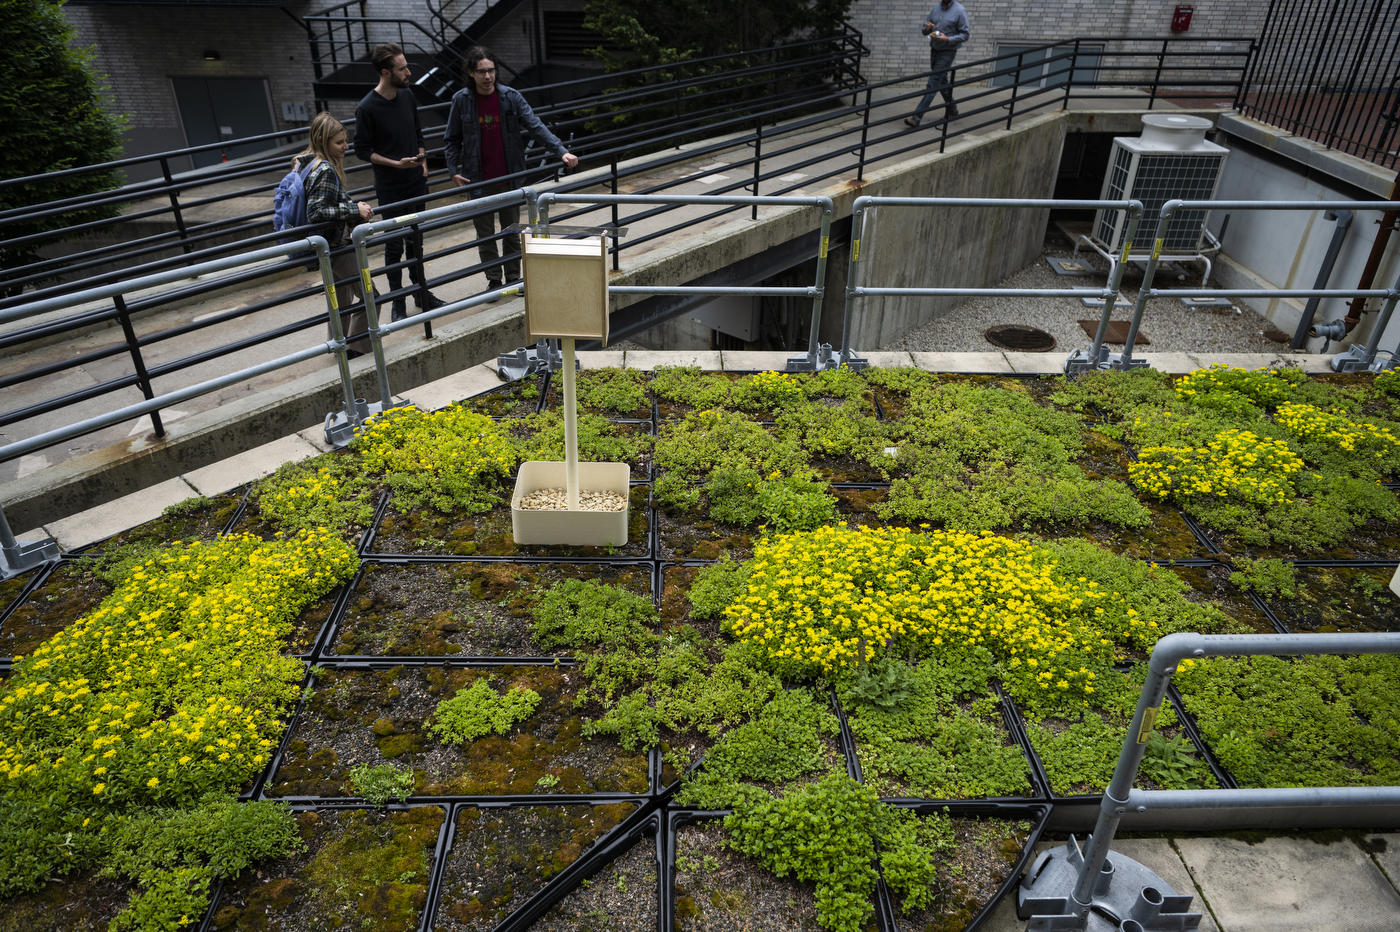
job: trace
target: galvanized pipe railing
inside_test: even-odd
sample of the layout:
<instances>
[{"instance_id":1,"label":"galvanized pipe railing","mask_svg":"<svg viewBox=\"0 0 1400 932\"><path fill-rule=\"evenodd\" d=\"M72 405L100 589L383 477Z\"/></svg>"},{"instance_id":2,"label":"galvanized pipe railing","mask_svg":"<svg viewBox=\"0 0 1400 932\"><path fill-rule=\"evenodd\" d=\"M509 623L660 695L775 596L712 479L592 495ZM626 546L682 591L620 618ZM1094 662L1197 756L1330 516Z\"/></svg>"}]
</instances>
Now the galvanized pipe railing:
<instances>
[{"instance_id":1,"label":"galvanized pipe railing","mask_svg":"<svg viewBox=\"0 0 1400 932\"><path fill-rule=\"evenodd\" d=\"M834 218L834 202L826 196L671 195L592 195L552 192L539 194L532 189L527 189L532 205L532 222L538 224L542 235L548 235L550 206L556 202L601 206L625 204L657 204L711 206L744 206L815 207L822 210L814 284L810 288L693 286L609 286L609 294L657 295L704 295L805 296L813 299L808 351L805 356L788 358L787 368L792 371L817 371L833 364L830 347L819 344L819 327L825 289L824 285L831 226Z\"/></svg>"},{"instance_id":2,"label":"galvanized pipe railing","mask_svg":"<svg viewBox=\"0 0 1400 932\"><path fill-rule=\"evenodd\" d=\"M853 208L850 266L848 272L839 364L862 368L867 364L851 346L851 329L857 301L869 296L905 296L1094 297L1104 300L1104 309L1089 353L1077 350L1069 359L1099 360L1104 357L1107 329L1125 269L1128 250L1143 213L1143 204L1136 200L1103 201L1097 200L1012 198L905 198L864 196L856 199ZM861 283L862 262L868 260L873 229L869 229L876 208L883 207L935 207L1062 209L1113 209L1127 212L1128 223L1122 259L1115 266L1112 279L1105 288L1040 289L867 287ZM866 259L861 256L861 239L867 240Z\"/></svg>"},{"instance_id":3,"label":"galvanized pipe railing","mask_svg":"<svg viewBox=\"0 0 1400 932\"><path fill-rule=\"evenodd\" d=\"M0 322L25 318L62 308L77 300L119 299L130 291L166 284L193 274L206 274L314 250L320 267L332 338L324 343L158 396L5 445L0 447L0 464L82 435L149 414L153 416L163 408L329 353L337 353L346 417L354 419L363 406L355 397L345 352L346 348L330 265L329 246L323 237L313 236L241 256L216 260L177 271L170 271L87 290L76 295L50 298L0 311ZM10 576L56 555L53 541L17 542L0 506L0 579Z\"/></svg>"},{"instance_id":4,"label":"galvanized pipe railing","mask_svg":"<svg viewBox=\"0 0 1400 932\"><path fill-rule=\"evenodd\" d=\"M1228 656L1400 653L1400 633L1370 634L1342 634L1338 633L1215 635L1174 633L1159 640L1149 660L1149 670L1112 779L1103 797L1097 822L1083 853L1083 861L1069 907L1077 916L1086 916L1093 901L1095 885L1102 871L1118 824L1136 799L1140 811L1152 808L1155 793L1143 791L1130 792L1169 682L1183 660ZM1347 792L1353 788L1312 788L1301 797L1324 803L1333 797L1339 801L1355 803L1368 798L1393 805L1400 800L1400 788L1362 788L1360 793ZM1204 790L1173 793L1172 805L1186 805L1192 796L1200 800L1221 800L1225 805L1233 792L1256 796L1258 802L1272 802L1258 790ZM1299 793L1294 791L1277 791L1282 798Z\"/></svg>"},{"instance_id":5,"label":"galvanized pipe railing","mask_svg":"<svg viewBox=\"0 0 1400 932\"><path fill-rule=\"evenodd\" d=\"M1295 297L1378 297L1386 300L1367 346L1359 351L1356 346L1334 357L1331 367L1336 371L1357 371L1377 368L1376 356L1380 339L1400 297L1400 275L1391 289L1208 289L1153 289L1152 284L1159 265L1168 228L1174 213L1184 210L1234 210L1383 211L1400 209L1400 201L1251 201L1193 200L1171 199L1163 204L1155 233L1154 243L1134 308L1121 358L1114 367L1124 369L1146 365L1143 361L1133 359L1132 354L1147 300L1158 297L1263 297L1272 298ZM1400 362L1393 354L1391 362L1379 364L1380 370ZM1130 234L1125 241L1133 242Z\"/></svg>"}]
</instances>

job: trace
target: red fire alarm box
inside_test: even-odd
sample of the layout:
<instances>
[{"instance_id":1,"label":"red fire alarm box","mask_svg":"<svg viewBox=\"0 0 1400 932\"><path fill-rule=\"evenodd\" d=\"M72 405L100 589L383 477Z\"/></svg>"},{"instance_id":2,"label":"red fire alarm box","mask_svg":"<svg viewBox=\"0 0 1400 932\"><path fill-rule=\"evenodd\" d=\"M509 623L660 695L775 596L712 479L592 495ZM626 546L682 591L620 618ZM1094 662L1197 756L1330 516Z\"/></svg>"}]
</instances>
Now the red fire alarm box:
<instances>
[{"instance_id":1,"label":"red fire alarm box","mask_svg":"<svg viewBox=\"0 0 1400 932\"><path fill-rule=\"evenodd\" d=\"M1172 22L1171 29L1174 32L1183 32L1189 29L1190 24L1193 12L1193 7L1187 6L1177 6L1175 10Z\"/></svg>"}]
</instances>

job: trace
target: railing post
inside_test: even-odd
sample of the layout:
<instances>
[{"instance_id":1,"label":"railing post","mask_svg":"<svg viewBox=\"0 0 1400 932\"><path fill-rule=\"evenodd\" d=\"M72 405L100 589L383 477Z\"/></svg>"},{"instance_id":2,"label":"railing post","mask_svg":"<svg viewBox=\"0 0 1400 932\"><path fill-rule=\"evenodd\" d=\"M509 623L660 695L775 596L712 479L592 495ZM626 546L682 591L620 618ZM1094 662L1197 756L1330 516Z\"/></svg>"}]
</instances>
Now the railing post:
<instances>
[{"instance_id":1,"label":"railing post","mask_svg":"<svg viewBox=\"0 0 1400 932\"><path fill-rule=\"evenodd\" d=\"M148 401L155 397L149 377L123 296L117 294L113 299L118 318L123 330L128 348L142 393ZM157 438L163 438L165 433L158 409L150 412L154 433Z\"/></svg>"},{"instance_id":2,"label":"railing post","mask_svg":"<svg viewBox=\"0 0 1400 932\"><path fill-rule=\"evenodd\" d=\"M173 209L173 214L182 244L183 251L187 254L191 251L191 246L188 242L188 236L177 194L174 188L173 176L170 170L167 158L161 157L160 162L163 177L167 186L169 199Z\"/></svg>"},{"instance_id":3,"label":"railing post","mask_svg":"<svg viewBox=\"0 0 1400 932\"><path fill-rule=\"evenodd\" d=\"M1022 75L1024 52L1018 54L1018 61L1015 79L1013 83L1011 99L1008 106L1007 130L1011 129L1013 119L1015 110L1015 105ZM945 120L944 124L946 132L947 121Z\"/></svg>"},{"instance_id":4,"label":"railing post","mask_svg":"<svg viewBox=\"0 0 1400 932\"><path fill-rule=\"evenodd\" d=\"M1170 39L1163 39L1161 52L1159 52L1157 57L1158 63L1153 82L1149 102L1148 110L1152 110L1155 104L1158 89Z\"/></svg>"},{"instance_id":5,"label":"railing post","mask_svg":"<svg viewBox=\"0 0 1400 932\"><path fill-rule=\"evenodd\" d=\"M863 181L863 172L867 151L868 133L873 91L867 87L865 104L863 116L860 152L857 176L857 181Z\"/></svg>"},{"instance_id":6,"label":"railing post","mask_svg":"<svg viewBox=\"0 0 1400 932\"><path fill-rule=\"evenodd\" d=\"M752 193L755 197L759 196L759 182L761 166L762 122L761 117L756 123L756 136L754 146L755 153L753 174ZM751 219L756 221L758 217L758 204L752 205Z\"/></svg>"},{"instance_id":7,"label":"railing post","mask_svg":"<svg viewBox=\"0 0 1400 932\"><path fill-rule=\"evenodd\" d=\"M1065 84L1065 92L1064 99L1062 103L1062 110L1068 110L1071 96L1071 92L1074 85L1074 78L1077 68L1077 60L1079 52L1080 39L1076 37L1071 55L1070 66Z\"/></svg>"},{"instance_id":8,"label":"railing post","mask_svg":"<svg viewBox=\"0 0 1400 932\"><path fill-rule=\"evenodd\" d=\"M610 174L611 192L614 196L618 194L618 167L616 153L611 158ZM620 270L620 236L614 236L611 249L613 270ZM620 229L619 205L614 202L611 206L611 217L614 230Z\"/></svg>"}]
</instances>

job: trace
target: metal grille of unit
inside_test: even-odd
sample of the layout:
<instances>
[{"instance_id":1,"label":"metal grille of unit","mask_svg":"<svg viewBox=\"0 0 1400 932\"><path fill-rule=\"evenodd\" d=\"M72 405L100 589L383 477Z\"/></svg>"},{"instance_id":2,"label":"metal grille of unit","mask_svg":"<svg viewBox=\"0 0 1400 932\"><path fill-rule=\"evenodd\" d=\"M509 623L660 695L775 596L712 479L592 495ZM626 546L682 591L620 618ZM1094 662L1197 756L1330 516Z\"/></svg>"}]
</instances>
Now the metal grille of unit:
<instances>
[{"instance_id":1,"label":"metal grille of unit","mask_svg":"<svg viewBox=\"0 0 1400 932\"><path fill-rule=\"evenodd\" d=\"M1105 200L1118 200L1127 199L1127 193L1132 164L1132 153L1125 148L1114 146L1114 158L1110 170L1107 190L1104 196ZM1102 241L1110 245L1110 249L1117 250L1120 238L1120 226L1127 220L1124 211L1101 210L1095 235Z\"/></svg>"},{"instance_id":2,"label":"metal grille of unit","mask_svg":"<svg viewBox=\"0 0 1400 932\"><path fill-rule=\"evenodd\" d=\"M1132 245L1133 252L1151 251L1162 204L1171 199L1205 200L1214 196L1225 153L1134 153L1121 146L1115 146L1114 155L1105 187L1105 199L1138 199L1144 204L1144 212ZM1199 246L1207 211L1195 210L1175 212L1166 231L1163 248L1175 251L1195 251ZM1096 218L1095 236L1115 252L1120 249L1127 219L1123 211L1100 210Z\"/></svg>"},{"instance_id":3,"label":"metal grille of unit","mask_svg":"<svg viewBox=\"0 0 1400 932\"><path fill-rule=\"evenodd\" d=\"M1133 243L1133 250L1151 249L1162 206L1169 199L1201 200L1212 198L1223 160L1219 154L1179 154L1143 155L1139 158L1131 196L1144 202L1144 214ZM1166 231L1163 247L1170 250L1196 250L1199 244L1207 211L1175 211Z\"/></svg>"}]
</instances>

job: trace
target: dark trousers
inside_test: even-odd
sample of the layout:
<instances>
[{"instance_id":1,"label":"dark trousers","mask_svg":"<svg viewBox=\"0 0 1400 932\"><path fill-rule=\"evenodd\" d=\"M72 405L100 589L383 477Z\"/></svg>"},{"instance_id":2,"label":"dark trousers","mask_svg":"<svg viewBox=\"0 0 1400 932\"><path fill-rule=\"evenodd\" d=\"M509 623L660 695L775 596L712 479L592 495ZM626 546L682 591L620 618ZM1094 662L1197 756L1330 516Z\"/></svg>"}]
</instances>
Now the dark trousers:
<instances>
[{"instance_id":1,"label":"dark trousers","mask_svg":"<svg viewBox=\"0 0 1400 932\"><path fill-rule=\"evenodd\" d=\"M403 188L375 191L379 205L400 204L391 212L395 217L424 210L425 202L399 203L415 197L424 196L428 193L426 179L420 178L417 185ZM410 260L417 259L419 254L416 236L411 230L406 236L385 241L385 265L391 266L399 262L406 254ZM402 269L391 269L385 273L390 290L398 290L402 285ZM420 283L416 264L409 264L410 280L415 284Z\"/></svg>"},{"instance_id":2,"label":"dark trousers","mask_svg":"<svg viewBox=\"0 0 1400 932\"><path fill-rule=\"evenodd\" d=\"M939 49L931 45L931 69L933 73L928 80L926 93L919 103L914 116L916 120L921 120L925 112L931 108L935 95L941 93L949 110L955 109L950 77L950 72L957 53L957 48Z\"/></svg>"},{"instance_id":3,"label":"dark trousers","mask_svg":"<svg viewBox=\"0 0 1400 932\"><path fill-rule=\"evenodd\" d=\"M481 263L492 263L500 259L501 255L519 252L519 236L508 234L495 240L497 220L502 230L520 222L520 206L516 204L485 213L473 218L479 242L478 246ZM519 255L504 262L504 279L501 265L496 265L485 270L488 281L505 283L520 280L521 271ZM504 183L483 188L477 197L486 197L509 190Z\"/></svg>"}]
</instances>

